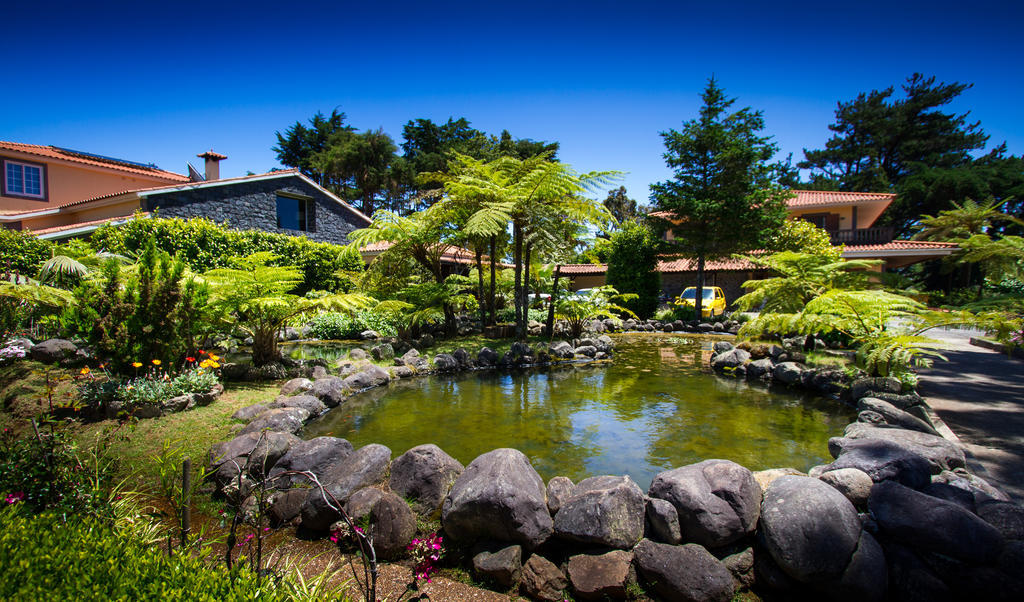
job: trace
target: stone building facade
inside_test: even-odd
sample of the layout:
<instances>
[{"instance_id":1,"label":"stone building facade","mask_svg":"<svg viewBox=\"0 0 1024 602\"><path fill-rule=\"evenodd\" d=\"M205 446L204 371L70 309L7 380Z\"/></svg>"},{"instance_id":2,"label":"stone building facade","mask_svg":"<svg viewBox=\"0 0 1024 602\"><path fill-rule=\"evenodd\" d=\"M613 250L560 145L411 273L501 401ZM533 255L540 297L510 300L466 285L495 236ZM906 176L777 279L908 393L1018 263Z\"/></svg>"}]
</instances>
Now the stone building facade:
<instances>
[{"instance_id":1,"label":"stone building facade","mask_svg":"<svg viewBox=\"0 0 1024 602\"><path fill-rule=\"evenodd\" d=\"M368 226L371 221L365 215L297 174L290 174L279 177L242 179L226 182L223 186L209 185L157 191L146 194L142 202L144 211L155 212L162 217L178 217L183 218L202 217L218 222L227 222L229 227L242 230L252 229L308 237L314 240L339 244L348 244L347 235L354 230ZM292 219L298 209L298 219Z\"/></svg>"}]
</instances>

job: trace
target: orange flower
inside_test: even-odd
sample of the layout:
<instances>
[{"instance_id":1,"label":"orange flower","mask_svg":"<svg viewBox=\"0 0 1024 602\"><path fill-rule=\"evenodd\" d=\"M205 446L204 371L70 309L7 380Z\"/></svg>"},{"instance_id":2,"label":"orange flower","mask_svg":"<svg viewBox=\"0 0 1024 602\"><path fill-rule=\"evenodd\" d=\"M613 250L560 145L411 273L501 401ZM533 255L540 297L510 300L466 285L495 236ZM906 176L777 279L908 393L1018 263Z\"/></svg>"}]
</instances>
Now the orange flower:
<instances>
[{"instance_id":1,"label":"orange flower","mask_svg":"<svg viewBox=\"0 0 1024 602\"><path fill-rule=\"evenodd\" d=\"M142 366L143 364L140 362L133 362L132 365L133 367L138 368Z\"/></svg>"},{"instance_id":2,"label":"orange flower","mask_svg":"<svg viewBox=\"0 0 1024 602\"><path fill-rule=\"evenodd\" d=\"M196 358L190 356L185 358L187 362L192 363L196 361Z\"/></svg>"},{"instance_id":3,"label":"orange flower","mask_svg":"<svg viewBox=\"0 0 1024 602\"><path fill-rule=\"evenodd\" d=\"M161 365L161 361L158 359L153 359L152 362L153 365L157 366Z\"/></svg>"},{"instance_id":4,"label":"orange flower","mask_svg":"<svg viewBox=\"0 0 1024 602\"><path fill-rule=\"evenodd\" d=\"M87 367L83 367L80 372L81 375L87 375L90 373L90 369Z\"/></svg>"},{"instance_id":5,"label":"orange flower","mask_svg":"<svg viewBox=\"0 0 1024 602\"><path fill-rule=\"evenodd\" d=\"M210 353L209 356L210 359L216 362L217 361L221 358L220 357L213 353Z\"/></svg>"}]
</instances>

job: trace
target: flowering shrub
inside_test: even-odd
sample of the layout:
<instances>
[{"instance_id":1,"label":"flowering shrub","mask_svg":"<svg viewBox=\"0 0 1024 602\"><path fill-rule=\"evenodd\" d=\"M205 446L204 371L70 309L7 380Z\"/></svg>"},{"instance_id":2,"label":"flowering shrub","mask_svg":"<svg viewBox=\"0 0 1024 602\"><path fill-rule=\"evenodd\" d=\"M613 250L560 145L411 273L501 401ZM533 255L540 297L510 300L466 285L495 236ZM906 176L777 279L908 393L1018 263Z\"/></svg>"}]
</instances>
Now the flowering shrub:
<instances>
[{"instance_id":1,"label":"flowering shrub","mask_svg":"<svg viewBox=\"0 0 1024 602\"><path fill-rule=\"evenodd\" d=\"M16 359L20 359L26 357L26 351L24 347L17 345L8 345L0 349L0 365L6 364Z\"/></svg>"},{"instance_id":2,"label":"flowering shrub","mask_svg":"<svg viewBox=\"0 0 1024 602\"><path fill-rule=\"evenodd\" d=\"M442 537L435 533L424 539L413 539L407 548L415 564L413 571L416 579L423 579L430 583L432 574L437 571L437 563L444 557L443 541Z\"/></svg>"},{"instance_id":3,"label":"flowering shrub","mask_svg":"<svg viewBox=\"0 0 1024 602\"><path fill-rule=\"evenodd\" d=\"M178 374L160 369L160 360L152 360L153 367L145 374L124 380L119 380L108 375L104 378L94 376L86 367L81 374L85 381L79 389L82 402L88 407L100 409L109 406L113 401L121 402L126 410L141 405L157 404L177 396L193 393L204 393L213 388L219 381L215 368L220 368L219 357L210 353L207 358L197 363L195 358L187 358L182 370ZM132 366L137 370L144 365L140 362L133 362Z\"/></svg>"}]
</instances>

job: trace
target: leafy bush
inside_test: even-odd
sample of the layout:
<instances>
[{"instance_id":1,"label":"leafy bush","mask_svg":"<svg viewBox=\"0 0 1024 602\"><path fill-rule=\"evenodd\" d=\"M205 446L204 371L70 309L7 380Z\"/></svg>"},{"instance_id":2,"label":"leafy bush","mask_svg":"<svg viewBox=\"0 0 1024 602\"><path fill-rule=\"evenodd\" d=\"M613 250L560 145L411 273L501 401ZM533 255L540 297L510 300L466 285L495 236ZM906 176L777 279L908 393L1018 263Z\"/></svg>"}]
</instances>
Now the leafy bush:
<instances>
[{"instance_id":1,"label":"leafy bush","mask_svg":"<svg viewBox=\"0 0 1024 602\"><path fill-rule=\"evenodd\" d=\"M33 278L37 276L41 264L52 256L55 245L51 242L38 239L30 233L0 227L0 273L13 272Z\"/></svg>"},{"instance_id":2,"label":"leafy bush","mask_svg":"<svg viewBox=\"0 0 1024 602\"><path fill-rule=\"evenodd\" d=\"M165 364L173 364L195 350L197 337L209 328L207 308L208 288L191 278L186 278L183 262L157 250L152 236L146 244L136 269L126 274L116 260L105 261L100 279L86 281L74 290L78 305L65 311L60 320L61 326L68 334L86 339L100 357L110 360L113 369L124 373L132 362L158 360Z\"/></svg>"},{"instance_id":3,"label":"leafy bush","mask_svg":"<svg viewBox=\"0 0 1024 602\"><path fill-rule=\"evenodd\" d=\"M507 323L514 322L515 308L510 306L497 310L496 315L497 321ZM528 310L528 321L535 321L545 323L547 319L548 313L548 309L531 309Z\"/></svg>"},{"instance_id":4,"label":"leafy bush","mask_svg":"<svg viewBox=\"0 0 1024 602\"><path fill-rule=\"evenodd\" d=\"M252 230L238 231L204 218L179 219L136 219L120 226L103 225L92 235L94 247L113 253L128 255L138 253L151 237L155 239L157 248L179 258L194 272L204 272L218 268L232 267L231 258L245 256L258 252L268 252L277 257L275 265L296 267L301 273L302 281L296 291L300 294L312 289L319 289L337 292L350 292L354 286L355 274L363 271L365 265L358 253L349 247L313 241L304 237Z\"/></svg>"},{"instance_id":5,"label":"leafy bush","mask_svg":"<svg viewBox=\"0 0 1024 602\"><path fill-rule=\"evenodd\" d=\"M660 275L656 270L658 260L659 240L646 226L631 221L623 224L622 230L613 234L611 238L611 250L608 261L607 276L607 283L624 294L636 294L637 298L622 303L643 320L652 316L657 308L660 291Z\"/></svg>"},{"instance_id":6,"label":"leafy bush","mask_svg":"<svg viewBox=\"0 0 1024 602\"><path fill-rule=\"evenodd\" d=\"M65 431L42 428L37 438L29 436L18 437L9 429L5 429L0 436L0 505L24 504L35 511L53 510L59 513L71 514L104 511L106 504L100 488L102 475L93 458L81 452ZM8 564L0 559L0 567ZM0 599L13 599L1 595Z\"/></svg>"},{"instance_id":7,"label":"leafy bush","mask_svg":"<svg viewBox=\"0 0 1024 602\"><path fill-rule=\"evenodd\" d=\"M0 599L11 600L134 600L179 599L228 601L290 599L286 588L278 588L278 583L266 578L259 580L240 562L230 570L212 567L203 557L185 553L169 556L158 549L149 548L121 533L108 522L89 517L63 516L56 511L32 516L18 510L19 503L0 511L0 520L5 526L0 532Z\"/></svg>"},{"instance_id":8,"label":"leafy bush","mask_svg":"<svg viewBox=\"0 0 1024 602\"><path fill-rule=\"evenodd\" d=\"M373 330L384 336L397 336L397 321L394 315L381 312L367 311L365 312L357 312L352 315L336 312L328 312L317 315L309 323L313 336L319 339L331 340L350 339L356 338L360 333L366 330Z\"/></svg>"}]
</instances>

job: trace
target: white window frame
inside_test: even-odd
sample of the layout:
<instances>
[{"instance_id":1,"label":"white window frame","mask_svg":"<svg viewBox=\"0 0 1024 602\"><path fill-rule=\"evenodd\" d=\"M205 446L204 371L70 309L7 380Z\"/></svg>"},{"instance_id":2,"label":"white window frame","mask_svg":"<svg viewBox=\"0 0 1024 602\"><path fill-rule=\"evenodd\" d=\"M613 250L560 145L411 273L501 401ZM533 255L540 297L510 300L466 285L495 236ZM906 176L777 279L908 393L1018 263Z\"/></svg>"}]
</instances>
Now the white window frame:
<instances>
[{"instance_id":1,"label":"white window frame","mask_svg":"<svg viewBox=\"0 0 1024 602\"><path fill-rule=\"evenodd\" d=\"M3 159L3 192L5 196L20 197L25 198L46 200L47 196L46 168L45 165L25 162L7 159ZM30 193L25 191L25 185L27 180L25 177L25 168L31 168L39 171L39 178L40 190L39 194ZM13 191L9 188L8 173L8 169L11 165L20 167L22 178L22 191Z\"/></svg>"}]
</instances>

